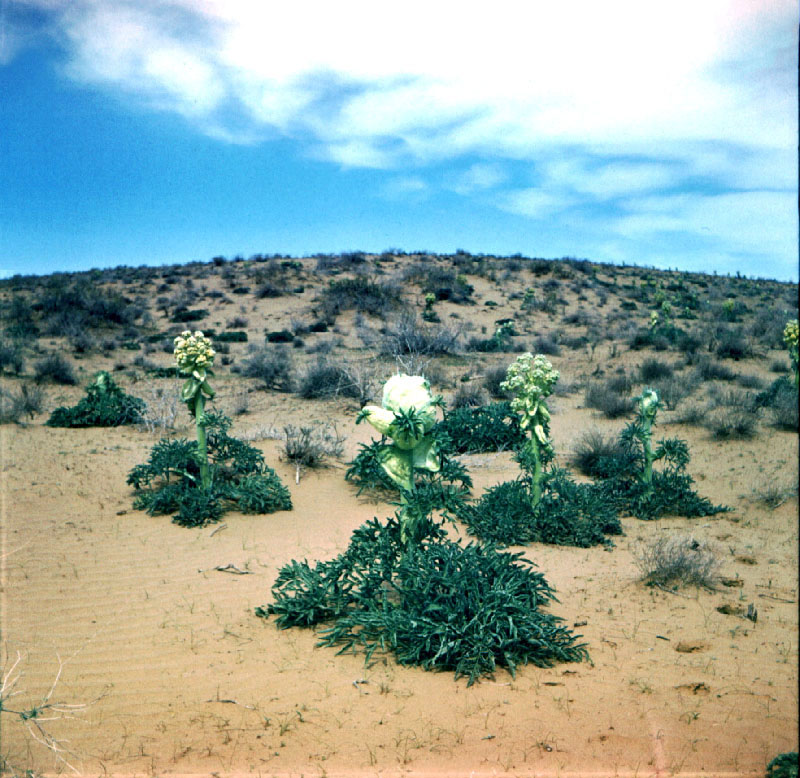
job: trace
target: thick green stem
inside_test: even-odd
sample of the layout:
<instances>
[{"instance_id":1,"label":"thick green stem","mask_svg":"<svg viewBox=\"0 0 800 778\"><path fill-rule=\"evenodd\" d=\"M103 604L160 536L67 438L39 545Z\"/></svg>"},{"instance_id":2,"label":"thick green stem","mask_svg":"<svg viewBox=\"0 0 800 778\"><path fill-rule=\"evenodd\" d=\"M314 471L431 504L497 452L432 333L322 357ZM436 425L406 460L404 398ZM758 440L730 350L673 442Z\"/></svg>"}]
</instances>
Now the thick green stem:
<instances>
[{"instance_id":1,"label":"thick green stem","mask_svg":"<svg viewBox=\"0 0 800 778\"><path fill-rule=\"evenodd\" d=\"M202 487L206 491L210 486L210 476L208 462L206 432L204 418L204 409L205 399L201 391L198 391L195 401L194 409L195 413L196 431L199 456L199 464Z\"/></svg>"},{"instance_id":2,"label":"thick green stem","mask_svg":"<svg viewBox=\"0 0 800 778\"><path fill-rule=\"evenodd\" d=\"M642 423L643 430L642 439L645 463L642 478L643 482L650 485L652 481L652 467L655 456L652 450L651 439L652 433L650 420L645 418Z\"/></svg>"},{"instance_id":3,"label":"thick green stem","mask_svg":"<svg viewBox=\"0 0 800 778\"><path fill-rule=\"evenodd\" d=\"M532 475L532 496L531 505L535 509L541 499L542 466L541 455L539 449L539 443L534 433L529 443L529 450L532 454L533 458L534 467Z\"/></svg>"}]
</instances>

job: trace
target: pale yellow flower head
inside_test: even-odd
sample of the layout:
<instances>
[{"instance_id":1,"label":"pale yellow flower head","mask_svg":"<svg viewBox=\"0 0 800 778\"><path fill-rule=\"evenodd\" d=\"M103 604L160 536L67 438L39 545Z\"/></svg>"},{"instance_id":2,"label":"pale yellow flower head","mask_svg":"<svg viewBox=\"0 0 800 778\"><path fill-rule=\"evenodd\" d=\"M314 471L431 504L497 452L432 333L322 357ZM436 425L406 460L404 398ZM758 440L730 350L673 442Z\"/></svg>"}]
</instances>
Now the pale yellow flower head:
<instances>
[{"instance_id":1,"label":"pale yellow flower head","mask_svg":"<svg viewBox=\"0 0 800 778\"><path fill-rule=\"evenodd\" d=\"M500 384L502 389L516 395L511 403L512 409L521 415L521 426L524 430L533 423L546 425L551 416L543 400L552 393L555 384L559 378L559 373L545 356L540 354L535 356L529 352L518 357L516 361L509 366L506 380Z\"/></svg>"},{"instance_id":2,"label":"pale yellow flower head","mask_svg":"<svg viewBox=\"0 0 800 778\"><path fill-rule=\"evenodd\" d=\"M798 348L799 327L797 318L788 322L785 327L783 333L783 342L790 351L794 350L796 352Z\"/></svg>"},{"instance_id":3,"label":"pale yellow flower head","mask_svg":"<svg viewBox=\"0 0 800 778\"><path fill-rule=\"evenodd\" d=\"M174 353L177 365L180 371L185 374L190 375L201 381L205 379L206 371L213 363L215 352L209 339L203 335L202 331L193 332L186 330L174 339L175 346Z\"/></svg>"}]
</instances>

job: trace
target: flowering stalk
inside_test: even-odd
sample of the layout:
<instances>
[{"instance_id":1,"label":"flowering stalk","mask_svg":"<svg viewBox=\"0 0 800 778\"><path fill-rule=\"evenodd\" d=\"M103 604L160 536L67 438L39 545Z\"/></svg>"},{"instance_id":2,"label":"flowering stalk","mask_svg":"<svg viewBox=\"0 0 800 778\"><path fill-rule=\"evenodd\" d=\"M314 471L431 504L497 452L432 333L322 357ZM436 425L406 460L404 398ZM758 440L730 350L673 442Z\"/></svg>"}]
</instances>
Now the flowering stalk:
<instances>
[{"instance_id":1,"label":"flowering stalk","mask_svg":"<svg viewBox=\"0 0 800 778\"><path fill-rule=\"evenodd\" d=\"M790 359L794 375L795 386L800 388L800 375L798 371L799 354L798 353L798 334L799 327L797 318L788 322L785 327L783 334L783 341L789 352Z\"/></svg>"},{"instance_id":2,"label":"flowering stalk","mask_svg":"<svg viewBox=\"0 0 800 778\"><path fill-rule=\"evenodd\" d=\"M653 462L657 458L652 448L652 425L654 424L660 401L656 391L652 389L645 389L642 394L637 400L638 416L638 424L640 431L639 437L642 443L644 455L644 467L641 480L648 485L652 484Z\"/></svg>"},{"instance_id":3,"label":"flowering stalk","mask_svg":"<svg viewBox=\"0 0 800 778\"><path fill-rule=\"evenodd\" d=\"M533 462L532 483L532 508L536 507L541 500L544 456L552 456L553 450L549 432L550 412L544 399L551 394L559 375L547 358L541 354L534 356L529 352L520 356L508 367L506 380L501 383L500 388L515 395L510 404L512 408L520 417L520 427L524 430L531 430L531 436L526 446L526 450Z\"/></svg>"},{"instance_id":4,"label":"flowering stalk","mask_svg":"<svg viewBox=\"0 0 800 778\"><path fill-rule=\"evenodd\" d=\"M181 398L195 420L201 481L202 487L207 490L211 483L207 450L205 403L206 398L212 399L215 393L208 383L207 378L214 373L210 370L215 354L210 341L200 330L192 334L188 329L174 339L175 346L174 353L179 371L188 376L181 392Z\"/></svg>"},{"instance_id":5,"label":"flowering stalk","mask_svg":"<svg viewBox=\"0 0 800 778\"><path fill-rule=\"evenodd\" d=\"M415 535L417 521L422 517L413 514L408 504L408 499L415 489L414 470L438 472L441 465L435 440L430 433L436 421L436 409L441 403L442 398L432 395L428 381L421 376L398 374L389 379L384 386L382 406L369 405L364 407L356 419L356 423L366 420L383 435L392 438L392 443L383 446L379 453L380 462L384 471L401 490L401 506L398 515L401 525L401 538L404 543Z\"/></svg>"}]
</instances>

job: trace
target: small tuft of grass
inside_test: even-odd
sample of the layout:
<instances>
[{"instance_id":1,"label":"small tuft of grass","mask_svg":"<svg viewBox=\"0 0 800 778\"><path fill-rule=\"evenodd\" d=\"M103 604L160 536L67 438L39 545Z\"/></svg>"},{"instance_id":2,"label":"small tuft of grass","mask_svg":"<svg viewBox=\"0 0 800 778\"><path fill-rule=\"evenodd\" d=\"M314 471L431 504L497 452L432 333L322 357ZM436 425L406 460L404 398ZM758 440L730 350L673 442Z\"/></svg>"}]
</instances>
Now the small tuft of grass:
<instances>
[{"instance_id":1,"label":"small tuft of grass","mask_svg":"<svg viewBox=\"0 0 800 778\"><path fill-rule=\"evenodd\" d=\"M648 544L644 544L634 551L635 559L642 574L642 580L648 585L668 589L676 589L681 586L692 585L713 590L718 579L718 572L721 562L714 550L706 542L695 539L692 535L679 534L668 536L663 536Z\"/></svg>"}]
</instances>

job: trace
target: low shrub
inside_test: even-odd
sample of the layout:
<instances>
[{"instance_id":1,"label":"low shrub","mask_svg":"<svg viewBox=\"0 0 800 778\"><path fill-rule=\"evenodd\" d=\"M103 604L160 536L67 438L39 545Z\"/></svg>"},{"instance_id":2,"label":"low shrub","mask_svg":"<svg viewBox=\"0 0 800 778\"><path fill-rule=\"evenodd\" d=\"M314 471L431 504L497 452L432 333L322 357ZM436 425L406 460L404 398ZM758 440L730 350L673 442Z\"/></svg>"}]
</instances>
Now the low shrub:
<instances>
[{"instance_id":1,"label":"low shrub","mask_svg":"<svg viewBox=\"0 0 800 778\"><path fill-rule=\"evenodd\" d=\"M242 441L227 435L232 421L221 413L207 412L205 416L206 443L210 486L203 489L201 481L201 458L197 441L161 439L153 448L147 463L135 466L128 475L127 483L135 489L134 509L147 511L150 515L173 514L173 522L186 527L201 526L218 519L229 509L236 509L244 513L264 514L292 508L290 493L275 472L265 464L262 452Z\"/></svg>"},{"instance_id":2,"label":"low shrub","mask_svg":"<svg viewBox=\"0 0 800 778\"><path fill-rule=\"evenodd\" d=\"M295 464L298 468L298 478L300 468L318 468L324 466L331 457L340 457L344 449L344 438L333 423L326 423L308 427L304 426L287 425L284 429L284 444L282 454L285 459Z\"/></svg>"},{"instance_id":3,"label":"low shrub","mask_svg":"<svg viewBox=\"0 0 800 778\"><path fill-rule=\"evenodd\" d=\"M0 387L0 424L13 423L19 423L25 415L31 420L37 414L42 412L44 405L44 393L41 387L37 385L21 384L18 394Z\"/></svg>"},{"instance_id":4,"label":"low shrub","mask_svg":"<svg viewBox=\"0 0 800 778\"><path fill-rule=\"evenodd\" d=\"M697 378L702 381L718 380L725 381L732 381L736 379L737 374L725 365L707 357L697 360L695 368Z\"/></svg>"},{"instance_id":5,"label":"low shrub","mask_svg":"<svg viewBox=\"0 0 800 778\"><path fill-rule=\"evenodd\" d=\"M705 542L696 540L693 536L681 534L661 537L646 545L642 545L633 553L646 585L674 589L688 584L713 590L716 582L721 561L711 547Z\"/></svg>"},{"instance_id":6,"label":"low shrub","mask_svg":"<svg viewBox=\"0 0 800 778\"><path fill-rule=\"evenodd\" d=\"M25 363L22 345L16 342L0 342L0 372L4 372L8 369L16 375L20 375L24 371Z\"/></svg>"},{"instance_id":7,"label":"low shrub","mask_svg":"<svg viewBox=\"0 0 800 778\"><path fill-rule=\"evenodd\" d=\"M458 331L445 326L429 326L420 324L413 314L405 314L387 327L379 349L383 354L395 357L401 356L424 357L430 357L457 354L460 350L460 336Z\"/></svg>"},{"instance_id":8,"label":"low shrub","mask_svg":"<svg viewBox=\"0 0 800 778\"><path fill-rule=\"evenodd\" d=\"M47 426L80 428L89 427L109 427L138 424L142 421L146 408L144 401L125 393L114 381L108 372L102 371L95 376L95 380L86 387L86 396L73 407L57 407L46 422Z\"/></svg>"},{"instance_id":9,"label":"low shrub","mask_svg":"<svg viewBox=\"0 0 800 778\"><path fill-rule=\"evenodd\" d=\"M697 386L697 382L695 376L677 375L672 375L671 377L655 380L653 384L666 408L673 411L679 404L696 390Z\"/></svg>"},{"instance_id":10,"label":"low shrub","mask_svg":"<svg viewBox=\"0 0 800 778\"><path fill-rule=\"evenodd\" d=\"M360 399L362 395L361 387L357 384L346 365L339 365L328 362L324 362L311 365L299 381L298 394L304 399L314 399L340 397L346 397Z\"/></svg>"},{"instance_id":11,"label":"low shrub","mask_svg":"<svg viewBox=\"0 0 800 778\"><path fill-rule=\"evenodd\" d=\"M613 437L605 437L596 427L585 432L573 446L571 455L570 462L580 473L595 478L605 478L610 475L609 462L617 461L625 455L625 450L620 441Z\"/></svg>"},{"instance_id":12,"label":"low shrub","mask_svg":"<svg viewBox=\"0 0 800 778\"><path fill-rule=\"evenodd\" d=\"M294 341L294 335L290 330L283 330L267 332L266 337L267 342L272 343L288 343Z\"/></svg>"},{"instance_id":13,"label":"low shrub","mask_svg":"<svg viewBox=\"0 0 800 778\"><path fill-rule=\"evenodd\" d=\"M346 551L333 560L314 564L293 561L280 570L272 589L273 603L255 610L258 616L276 615L278 628L329 624L321 633L320 645L338 647L340 652L362 651L368 664L376 651L392 651L398 663L455 672L455 678L466 677L468 686L484 676L492 677L498 666L506 668L513 676L519 665L550 666L558 662L580 661L589 657L584 644L555 616L540 609L555 600L552 588L521 554L510 554L472 544L463 546L446 538L441 530L430 523L426 538L406 549L400 538L400 523L392 518L383 526L375 519L356 530Z\"/></svg>"},{"instance_id":14,"label":"low shrub","mask_svg":"<svg viewBox=\"0 0 800 778\"><path fill-rule=\"evenodd\" d=\"M486 394L485 390L481 385L472 383L460 383L450 402L450 406L453 410L466 407L473 408L484 405L486 401Z\"/></svg>"},{"instance_id":15,"label":"low shrub","mask_svg":"<svg viewBox=\"0 0 800 778\"><path fill-rule=\"evenodd\" d=\"M674 373L674 369L672 365L656 358L649 358L644 360L639 369L639 379L645 383L651 383L659 379L663 379L672 377Z\"/></svg>"},{"instance_id":16,"label":"low shrub","mask_svg":"<svg viewBox=\"0 0 800 778\"><path fill-rule=\"evenodd\" d=\"M607 418L615 419L628 414L631 410L632 404L629 393L630 385L627 379L622 377L609 379L608 381L591 383L585 390L584 403L586 407L601 411Z\"/></svg>"},{"instance_id":17,"label":"low shrub","mask_svg":"<svg viewBox=\"0 0 800 778\"><path fill-rule=\"evenodd\" d=\"M37 383L49 381L63 385L75 385L77 382L72 364L60 353L51 353L36 363L34 376Z\"/></svg>"},{"instance_id":18,"label":"low shrub","mask_svg":"<svg viewBox=\"0 0 800 778\"><path fill-rule=\"evenodd\" d=\"M206 318L209 314L208 310L204 309L190 309L183 307L178 307L173 313L171 321L175 323L186 323L198 321Z\"/></svg>"},{"instance_id":19,"label":"low shrub","mask_svg":"<svg viewBox=\"0 0 800 778\"><path fill-rule=\"evenodd\" d=\"M266 389L288 393L294 389L293 364L289 352L279 347L273 349L266 347L260 347L253 350L250 355L245 361L241 372L245 377L259 379Z\"/></svg>"},{"instance_id":20,"label":"low shrub","mask_svg":"<svg viewBox=\"0 0 800 778\"><path fill-rule=\"evenodd\" d=\"M796 431L798 427L798 391L796 387L788 376L782 376L777 379L765 390L757 394L753 400L754 407L767 409L771 415L773 424L781 429Z\"/></svg>"},{"instance_id":21,"label":"low shrub","mask_svg":"<svg viewBox=\"0 0 800 778\"><path fill-rule=\"evenodd\" d=\"M398 289L388 285L379 284L363 276L333 281L321 292L317 301L319 309L326 320L333 320L344 310L354 310L376 316L385 316L390 312L396 310L400 301L400 294Z\"/></svg>"},{"instance_id":22,"label":"low shrub","mask_svg":"<svg viewBox=\"0 0 800 778\"><path fill-rule=\"evenodd\" d=\"M547 355L553 355L557 356L561 354L561 347L559 344L557 337L552 334L544 334L534 339L533 346L531 350L535 353L539 353Z\"/></svg>"},{"instance_id":23,"label":"low shrub","mask_svg":"<svg viewBox=\"0 0 800 778\"><path fill-rule=\"evenodd\" d=\"M493 399L507 399L507 392L501 388L501 384L506 380L506 366L500 365L495 367L487 369L484 375L483 384Z\"/></svg>"},{"instance_id":24,"label":"low shrub","mask_svg":"<svg viewBox=\"0 0 800 778\"><path fill-rule=\"evenodd\" d=\"M248 340L248 334L244 331L229 330L227 331L221 332L214 337L215 341L222 343L247 342Z\"/></svg>"},{"instance_id":25,"label":"low shrub","mask_svg":"<svg viewBox=\"0 0 800 778\"><path fill-rule=\"evenodd\" d=\"M752 347L748 340L741 331L726 330L721 336L715 350L716 356L723 359L732 359L736 361L752 356L753 352Z\"/></svg>"}]
</instances>

